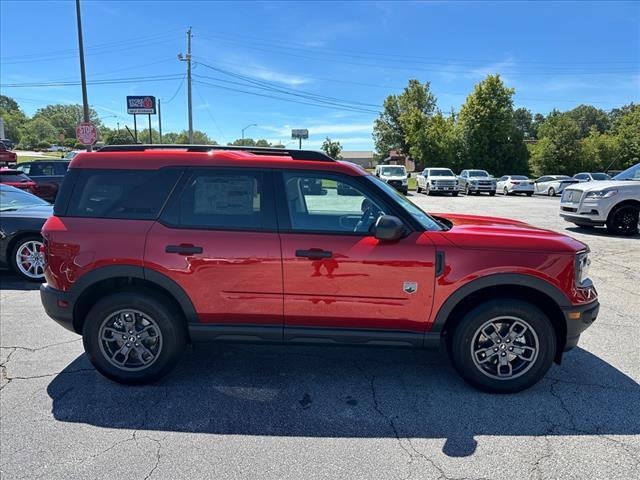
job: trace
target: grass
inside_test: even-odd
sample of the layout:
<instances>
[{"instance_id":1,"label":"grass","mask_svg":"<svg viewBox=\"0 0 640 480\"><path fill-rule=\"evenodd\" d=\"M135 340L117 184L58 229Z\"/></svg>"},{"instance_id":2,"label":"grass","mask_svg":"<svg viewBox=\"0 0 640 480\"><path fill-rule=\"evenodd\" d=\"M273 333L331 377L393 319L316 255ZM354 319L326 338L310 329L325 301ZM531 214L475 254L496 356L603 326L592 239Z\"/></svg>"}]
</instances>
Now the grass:
<instances>
[{"instance_id":1,"label":"grass","mask_svg":"<svg viewBox=\"0 0 640 480\"><path fill-rule=\"evenodd\" d=\"M62 155L60 154L63 152L41 152L38 156L24 155L17 154L17 163L37 160L42 159L60 159Z\"/></svg>"}]
</instances>

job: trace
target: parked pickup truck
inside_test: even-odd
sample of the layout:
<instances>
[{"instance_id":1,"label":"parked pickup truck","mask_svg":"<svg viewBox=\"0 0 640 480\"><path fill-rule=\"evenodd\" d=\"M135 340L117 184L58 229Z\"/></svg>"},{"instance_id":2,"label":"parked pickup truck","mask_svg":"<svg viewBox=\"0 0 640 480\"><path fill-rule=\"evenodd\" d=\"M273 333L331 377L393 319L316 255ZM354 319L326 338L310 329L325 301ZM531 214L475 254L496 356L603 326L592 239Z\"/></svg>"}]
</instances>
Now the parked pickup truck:
<instances>
[{"instance_id":1,"label":"parked pickup truck","mask_svg":"<svg viewBox=\"0 0 640 480\"><path fill-rule=\"evenodd\" d=\"M449 193L456 197L459 192L458 179L454 173L448 168L426 168L416 177L417 187L417 193L423 192L427 195L435 193Z\"/></svg>"},{"instance_id":2,"label":"parked pickup truck","mask_svg":"<svg viewBox=\"0 0 640 480\"><path fill-rule=\"evenodd\" d=\"M43 199L53 203L57 195L60 186L68 168L69 161L65 160L35 160L28 162L24 162L17 165L16 169L22 171L32 179L36 184L34 194Z\"/></svg>"}]
</instances>

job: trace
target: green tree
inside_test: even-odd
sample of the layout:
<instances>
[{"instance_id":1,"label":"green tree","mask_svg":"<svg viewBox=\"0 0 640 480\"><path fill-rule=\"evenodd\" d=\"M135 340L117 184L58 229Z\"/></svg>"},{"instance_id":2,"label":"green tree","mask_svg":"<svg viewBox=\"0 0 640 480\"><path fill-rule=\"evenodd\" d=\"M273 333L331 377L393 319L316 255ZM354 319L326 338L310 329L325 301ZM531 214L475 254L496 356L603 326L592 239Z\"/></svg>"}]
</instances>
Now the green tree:
<instances>
[{"instance_id":1,"label":"green tree","mask_svg":"<svg viewBox=\"0 0 640 480\"><path fill-rule=\"evenodd\" d=\"M110 145L124 145L133 144L134 142L130 135L126 130L122 129L121 131L113 130L103 135L105 144Z\"/></svg>"},{"instance_id":2,"label":"green tree","mask_svg":"<svg viewBox=\"0 0 640 480\"><path fill-rule=\"evenodd\" d=\"M533 115L528 109L524 108L518 108L513 112L515 128L519 130L522 134L524 139L536 139L536 131L534 128L533 119Z\"/></svg>"},{"instance_id":3,"label":"green tree","mask_svg":"<svg viewBox=\"0 0 640 480\"><path fill-rule=\"evenodd\" d=\"M273 146L265 139L261 139L255 140L252 138L246 138L242 139L237 139L227 145L231 146L248 146L269 147Z\"/></svg>"},{"instance_id":4,"label":"green tree","mask_svg":"<svg viewBox=\"0 0 640 480\"><path fill-rule=\"evenodd\" d=\"M617 162L610 168L625 169L640 162L640 108L633 108L616 120L613 129L615 136Z\"/></svg>"},{"instance_id":5,"label":"green tree","mask_svg":"<svg viewBox=\"0 0 640 480\"><path fill-rule=\"evenodd\" d=\"M374 120L373 135L377 154L383 158L392 150L399 150L409 155L419 163L423 156L420 146L414 143L420 140L419 130L425 129L429 119L434 113L436 109L436 99L431 91L429 81L423 84L417 80L411 78L401 95L390 95L385 99L383 109L378 119Z\"/></svg>"},{"instance_id":6,"label":"green tree","mask_svg":"<svg viewBox=\"0 0 640 480\"><path fill-rule=\"evenodd\" d=\"M538 132L540 140L534 151L532 162L533 170L538 174L559 174L572 175L582 170L583 157L580 139L580 130L576 122L569 116L554 110L548 116Z\"/></svg>"},{"instance_id":7,"label":"green tree","mask_svg":"<svg viewBox=\"0 0 640 480\"><path fill-rule=\"evenodd\" d=\"M616 137L605 133L600 133L596 127L592 127L587 137L581 140L581 166L584 170L591 171L605 171L615 162L617 155L617 141Z\"/></svg>"},{"instance_id":8,"label":"green tree","mask_svg":"<svg viewBox=\"0 0 640 480\"><path fill-rule=\"evenodd\" d=\"M459 120L463 145L463 159L467 167L480 168L490 171L495 175L510 173L526 173L528 169L527 158L527 149L523 142L523 135L516 127L514 121L513 101L514 89L506 87L498 75L488 75L486 79L475 85L474 90L467 98L460 111Z\"/></svg>"},{"instance_id":9,"label":"green tree","mask_svg":"<svg viewBox=\"0 0 640 480\"><path fill-rule=\"evenodd\" d=\"M0 117L4 120L5 137L17 143L21 142L21 132L24 128L28 120L26 116L19 106L17 102L13 99L4 95L0 95Z\"/></svg>"},{"instance_id":10,"label":"green tree","mask_svg":"<svg viewBox=\"0 0 640 480\"><path fill-rule=\"evenodd\" d=\"M48 121L42 118L35 118L26 123L22 131L21 144L28 148L35 148L43 142L51 144L57 141L58 133L57 129Z\"/></svg>"},{"instance_id":11,"label":"green tree","mask_svg":"<svg viewBox=\"0 0 640 480\"><path fill-rule=\"evenodd\" d=\"M341 159L341 153L343 148L339 141L333 141L328 137L326 137L321 147L322 151L326 153L330 157L334 159Z\"/></svg>"},{"instance_id":12,"label":"green tree","mask_svg":"<svg viewBox=\"0 0 640 480\"><path fill-rule=\"evenodd\" d=\"M50 123L57 131L57 133L64 132L66 138L75 138L75 130L78 124L83 121L83 107L80 105L72 105L54 104L38 109L33 116L33 119L43 119ZM90 109L90 121L100 129L102 124L95 110Z\"/></svg>"},{"instance_id":13,"label":"green tree","mask_svg":"<svg viewBox=\"0 0 640 480\"><path fill-rule=\"evenodd\" d=\"M592 128L594 128L600 133L607 131L610 125L610 119L606 112L593 106L583 104L565 113L575 121L579 129L581 139L589 135Z\"/></svg>"}]
</instances>

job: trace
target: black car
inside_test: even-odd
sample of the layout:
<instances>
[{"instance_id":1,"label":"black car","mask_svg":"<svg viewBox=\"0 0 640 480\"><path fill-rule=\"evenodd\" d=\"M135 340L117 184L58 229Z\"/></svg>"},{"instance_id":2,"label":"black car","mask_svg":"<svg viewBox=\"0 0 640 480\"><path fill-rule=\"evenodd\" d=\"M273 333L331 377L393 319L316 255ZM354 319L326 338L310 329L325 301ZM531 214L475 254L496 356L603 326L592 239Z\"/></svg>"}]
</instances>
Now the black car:
<instances>
[{"instance_id":1,"label":"black car","mask_svg":"<svg viewBox=\"0 0 640 480\"><path fill-rule=\"evenodd\" d=\"M0 266L10 268L23 278L30 281L42 281L44 277L44 258L41 249L43 242L40 232L43 225L47 218L52 215L52 205L45 201L29 193L7 185L0 184Z\"/></svg>"}]
</instances>

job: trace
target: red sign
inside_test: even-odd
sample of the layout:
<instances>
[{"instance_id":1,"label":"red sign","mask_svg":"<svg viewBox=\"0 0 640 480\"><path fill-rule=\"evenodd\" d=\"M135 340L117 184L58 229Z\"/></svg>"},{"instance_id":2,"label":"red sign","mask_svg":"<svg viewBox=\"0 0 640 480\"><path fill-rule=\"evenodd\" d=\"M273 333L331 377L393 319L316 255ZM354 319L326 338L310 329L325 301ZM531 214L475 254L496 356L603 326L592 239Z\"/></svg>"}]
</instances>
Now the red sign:
<instances>
[{"instance_id":1,"label":"red sign","mask_svg":"<svg viewBox=\"0 0 640 480\"><path fill-rule=\"evenodd\" d=\"M98 131L95 125L89 122L82 122L77 126L76 131L76 135L78 142L84 145L90 145L94 144L97 140L98 136Z\"/></svg>"}]
</instances>

